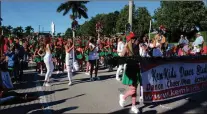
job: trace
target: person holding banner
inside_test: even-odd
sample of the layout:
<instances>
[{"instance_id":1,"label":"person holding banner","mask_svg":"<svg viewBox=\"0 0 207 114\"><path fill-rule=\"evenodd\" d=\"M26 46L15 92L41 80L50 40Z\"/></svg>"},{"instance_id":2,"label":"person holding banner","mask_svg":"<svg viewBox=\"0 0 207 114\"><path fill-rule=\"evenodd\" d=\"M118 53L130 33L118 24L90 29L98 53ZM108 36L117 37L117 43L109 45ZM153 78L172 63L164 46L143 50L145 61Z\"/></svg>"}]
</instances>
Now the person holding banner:
<instances>
[{"instance_id":1,"label":"person holding banner","mask_svg":"<svg viewBox=\"0 0 207 114\"><path fill-rule=\"evenodd\" d=\"M45 47L45 51L46 53L44 57L44 62L46 66L47 71L45 77L45 81L43 85L44 86L50 86L49 82L49 78L50 78L53 72L54 68L53 62L52 59L52 53L50 45L50 39L51 38L47 37L43 40L46 40L44 41Z\"/></svg>"},{"instance_id":2,"label":"person holding banner","mask_svg":"<svg viewBox=\"0 0 207 114\"><path fill-rule=\"evenodd\" d=\"M122 83L129 86L129 91L128 91L124 94L120 94L119 98L119 103L121 107L124 107L125 100L130 96L132 97L132 104L131 111L134 113L138 113L139 111L137 107L136 106L137 87L140 82L140 75L139 68L139 64L135 63L133 62L135 61L129 61L123 66L127 68L125 68L124 73L122 79ZM136 47L135 40L135 36L133 32L132 32L126 37L127 42L122 52L121 56L132 56L140 53L136 53L134 52L139 52L139 50L137 50L133 47Z\"/></svg>"}]
</instances>

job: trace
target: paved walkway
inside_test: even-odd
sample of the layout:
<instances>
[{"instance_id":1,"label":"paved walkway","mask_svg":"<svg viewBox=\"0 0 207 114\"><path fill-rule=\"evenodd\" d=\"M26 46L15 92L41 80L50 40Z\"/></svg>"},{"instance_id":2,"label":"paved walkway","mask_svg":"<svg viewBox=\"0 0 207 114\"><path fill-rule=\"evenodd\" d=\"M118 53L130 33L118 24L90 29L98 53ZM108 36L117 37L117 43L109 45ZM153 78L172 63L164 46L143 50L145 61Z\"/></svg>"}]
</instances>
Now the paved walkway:
<instances>
[{"instance_id":1,"label":"paved walkway","mask_svg":"<svg viewBox=\"0 0 207 114\"><path fill-rule=\"evenodd\" d=\"M131 104L131 100L129 98L127 101L126 106L124 109L119 106L118 101L118 97L121 91L125 90L128 88L120 83L122 82L116 81L114 77L115 72L107 72L104 70L99 70L99 75L101 79L100 81L89 82L89 76L84 74L85 73L80 73L76 74L73 78L74 82L72 86L67 86L68 82L66 74L53 75L52 78L53 82L51 87L42 87L44 76L38 76L34 71L30 70L25 72L25 78L26 82L22 84L15 85L18 89L14 91L22 93L32 93L40 96L41 99L30 102L10 105L6 105L0 106L0 114L13 114L17 112L20 114L49 114L72 113L118 113L116 114L125 113L129 113L129 109ZM167 114L172 113L207 113L207 92L203 92L198 94L193 95L188 99L184 98L160 104L144 104L140 103L139 108L142 113L148 113L152 114L161 113Z\"/></svg>"}]
</instances>

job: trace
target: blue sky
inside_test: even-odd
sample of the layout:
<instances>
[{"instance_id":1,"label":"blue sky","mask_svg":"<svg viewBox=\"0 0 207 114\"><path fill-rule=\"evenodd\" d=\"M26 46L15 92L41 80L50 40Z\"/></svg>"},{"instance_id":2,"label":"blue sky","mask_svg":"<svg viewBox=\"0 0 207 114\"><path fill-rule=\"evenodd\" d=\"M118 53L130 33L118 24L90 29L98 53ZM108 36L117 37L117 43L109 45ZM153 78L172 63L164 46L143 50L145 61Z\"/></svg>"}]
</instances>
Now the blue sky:
<instances>
[{"instance_id":1,"label":"blue sky","mask_svg":"<svg viewBox=\"0 0 207 114\"><path fill-rule=\"evenodd\" d=\"M71 26L71 21L69 17L69 15L63 16L62 17L62 13L57 13L56 11L57 7L63 2L51 2L53 1L47 2L25 2L21 1L19 2L2 2L2 16L3 20L2 24L6 26L10 25L14 27L20 26L24 27L29 25L33 27L36 32L39 30L39 24L41 29L42 30L44 26L44 31L51 31L50 27L52 20L55 24L56 28L56 33L61 32L65 32L67 28ZM97 14L102 13L106 13L113 12L117 10L120 11L124 6L128 4L128 1L112 1L114 2L106 1L107 2L101 1L92 1L87 4L89 19ZM136 7L147 7L147 8L151 14L153 14L155 9L157 9L160 5L159 1L154 2L150 1L145 2L143 1L136 1L135 3ZM80 19L78 24L83 24L86 19Z\"/></svg>"}]
</instances>

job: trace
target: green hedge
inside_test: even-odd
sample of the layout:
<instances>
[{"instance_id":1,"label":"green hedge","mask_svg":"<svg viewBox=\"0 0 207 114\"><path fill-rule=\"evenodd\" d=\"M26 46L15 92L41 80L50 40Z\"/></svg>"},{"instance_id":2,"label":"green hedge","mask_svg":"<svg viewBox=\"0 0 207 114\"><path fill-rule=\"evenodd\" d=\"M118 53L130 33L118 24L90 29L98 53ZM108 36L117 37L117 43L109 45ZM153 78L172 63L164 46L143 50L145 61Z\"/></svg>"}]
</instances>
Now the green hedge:
<instances>
[{"instance_id":1,"label":"green hedge","mask_svg":"<svg viewBox=\"0 0 207 114\"><path fill-rule=\"evenodd\" d=\"M206 45L207 43L207 31L202 31L201 34L203 36L204 40L204 45Z\"/></svg>"}]
</instances>

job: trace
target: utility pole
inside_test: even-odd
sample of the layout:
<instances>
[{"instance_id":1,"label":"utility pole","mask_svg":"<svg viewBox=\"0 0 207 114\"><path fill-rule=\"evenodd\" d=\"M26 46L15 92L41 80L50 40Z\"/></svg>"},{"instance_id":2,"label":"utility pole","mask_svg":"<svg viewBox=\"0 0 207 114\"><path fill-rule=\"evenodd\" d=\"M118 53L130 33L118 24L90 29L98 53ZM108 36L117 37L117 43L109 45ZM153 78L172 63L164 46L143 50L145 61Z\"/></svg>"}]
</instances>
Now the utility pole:
<instances>
[{"instance_id":1,"label":"utility pole","mask_svg":"<svg viewBox=\"0 0 207 114\"><path fill-rule=\"evenodd\" d=\"M130 25L130 31L132 31L132 21L133 17L132 19L133 15L133 7L134 1L133 0L129 0L129 18L128 22Z\"/></svg>"},{"instance_id":2,"label":"utility pole","mask_svg":"<svg viewBox=\"0 0 207 114\"><path fill-rule=\"evenodd\" d=\"M39 26L39 34L40 32L40 24Z\"/></svg>"}]
</instances>

